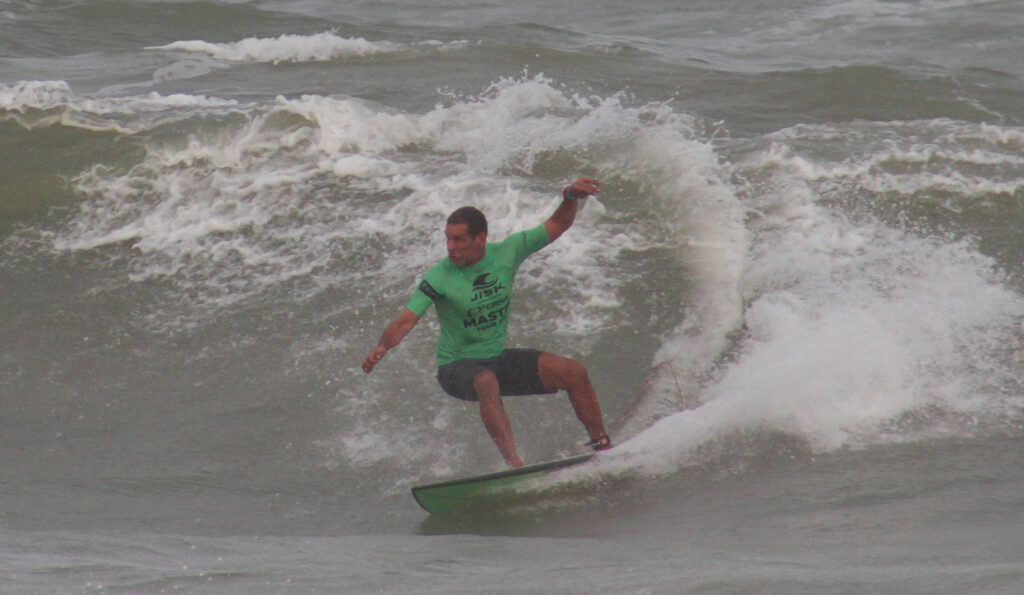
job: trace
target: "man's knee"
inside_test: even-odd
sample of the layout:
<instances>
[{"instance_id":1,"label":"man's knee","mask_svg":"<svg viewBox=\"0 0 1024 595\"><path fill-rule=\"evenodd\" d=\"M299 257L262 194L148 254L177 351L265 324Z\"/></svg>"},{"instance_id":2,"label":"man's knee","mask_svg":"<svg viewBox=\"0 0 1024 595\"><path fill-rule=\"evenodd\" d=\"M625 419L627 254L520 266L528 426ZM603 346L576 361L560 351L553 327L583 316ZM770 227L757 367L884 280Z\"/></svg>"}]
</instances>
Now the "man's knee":
<instances>
[{"instance_id":1,"label":"man's knee","mask_svg":"<svg viewBox=\"0 0 1024 595\"><path fill-rule=\"evenodd\" d=\"M578 361L573 359L565 358L565 372L572 381L580 382L588 380L588 372L584 365Z\"/></svg>"},{"instance_id":2,"label":"man's knee","mask_svg":"<svg viewBox=\"0 0 1024 595\"><path fill-rule=\"evenodd\" d=\"M478 399L482 397L486 398L499 395L500 389L496 376L491 370L482 370L473 377L473 387Z\"/></svg>"},{"instance_id":3,"label":"man's knee","mask_svg":"<svg viewBox=\"0 0 1024 595\"><path fill-rule=\"evenodd\" d=\"M539 359L540 376L546 386L562 389L569 389L577 385L589 382L588 372L583 364L573 359L546 353Z\"/></svg>"}]
</instances>

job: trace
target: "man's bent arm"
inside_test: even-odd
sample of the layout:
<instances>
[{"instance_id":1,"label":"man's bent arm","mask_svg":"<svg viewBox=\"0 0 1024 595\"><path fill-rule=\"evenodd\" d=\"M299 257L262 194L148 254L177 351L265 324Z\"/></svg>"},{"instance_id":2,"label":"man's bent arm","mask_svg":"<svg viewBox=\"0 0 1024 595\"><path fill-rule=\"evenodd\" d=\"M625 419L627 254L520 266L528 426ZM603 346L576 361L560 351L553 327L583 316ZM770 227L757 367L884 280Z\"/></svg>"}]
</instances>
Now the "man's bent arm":
<instances>
[{"instance_id":1,"label":"man's bent arm","mask_svg":"<svg viewBox=\"0 0 1024 595\"><path fill-rule=\"evenodd\" d=\"M572 226L578 211L578 200L599 192L600 181L586 177L581 177L571 185L566 187L563 192L563 200L553 214L545 223L545 229L548 235L549 241L553 242Z\"/></svg>"},{"instance_id":2,"label":"man's bent arm","mask_svg":"<svg viewBox=\"0 0 1024 595\"><path fill-rule=\"evenodd\" d=\"M362 367L365 373L370 373L388 351L399 344L417 323L420 317L407 307L396 319L387 326L376 346L364 360Z\"/></svg>"}]
</instances>

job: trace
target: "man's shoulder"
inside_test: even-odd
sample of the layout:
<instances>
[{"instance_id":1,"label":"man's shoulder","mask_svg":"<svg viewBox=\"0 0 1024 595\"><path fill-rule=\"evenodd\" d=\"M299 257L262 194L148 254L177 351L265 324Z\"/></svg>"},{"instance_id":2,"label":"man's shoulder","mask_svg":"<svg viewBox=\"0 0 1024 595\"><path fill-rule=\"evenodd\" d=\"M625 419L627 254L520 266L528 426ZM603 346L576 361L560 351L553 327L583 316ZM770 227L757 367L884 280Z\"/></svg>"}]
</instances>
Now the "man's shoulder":
<instances>
[{"instance_id":1,"label":"man's shoulder","mask_svg":"<svg viewBox=\"0 0 1024 595\"><path fill-rule=\"evenodd\" d=\"M529 254L539 250L550 243L545 226L543 223L532 228L515 232L504 239L499 245L499 250L505 251L506 250L518 253L524 257Z\"/></svg>"},{"instance_id":2,"label":"man's shoulder","mask_svg":"<svg viewBox=\"0 0 1024 595\"><path fill-rule=\"evenodd\" d=\"M434 302L444 294L444 289L448 275L446 274L444 265L447 257L433 266L424 273L416 289Z\"/></svg>"},{"instance_id":3,"label":"man's shoulder","mask_svg":"<svg viewBox=\"0 0 1024 595\"><path fill-rule=\"evenodd\" d=\"M455 280L463 276L460 268L454 265L447 256L426 271L423 276L423 279L439 287L442 287Z\"/></svg>"},{"instance_id":4,"label":"man's shoulder","mask_svg":"<svg viewBox=\"0 0 1024 595\"><path fill-rule=\"evenodd\" d=\"M432 266L426 271L425 275L431 275L435 276L444 274L449 271L455 268L448 257L446 256Z\"/></svg>"},{"instance_id":5,"label":"man's shoulder","mask_svg":"<svg viewBox=\"0 0 1024 595\"><path fill-rule=\"evenodd\" d=\"M536 239L543 237L546 241L547 235L545 223L541 223L533 227L515 232L506 237L501 243L505 244L511 241L520 241L523 239Z\"/></svg>"}]
</instances>

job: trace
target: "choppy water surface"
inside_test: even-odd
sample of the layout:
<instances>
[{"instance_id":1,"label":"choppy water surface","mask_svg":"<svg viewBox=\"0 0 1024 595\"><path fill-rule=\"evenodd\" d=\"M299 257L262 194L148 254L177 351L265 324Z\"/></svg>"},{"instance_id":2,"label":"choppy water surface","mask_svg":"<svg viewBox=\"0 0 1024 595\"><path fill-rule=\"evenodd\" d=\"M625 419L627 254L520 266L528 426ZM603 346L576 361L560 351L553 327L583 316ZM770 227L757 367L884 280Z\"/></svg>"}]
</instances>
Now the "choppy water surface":
<instances>
[{"instance_id":1,"label":"choppy water surface","mask_svg":"<svg viewBox=\"0 0 1024 595\"><path fill-rule=\"evenodd\" d=\"M935 2L577 3L9 2L0 4L0 478L0 557L4 592L568 592L1013 593L1024 583L1021 555L1022 322L1024 315L1024 76L1019 2ZM387 322L404 306L423 271L443 256L443 217L465 203L485 210L495 239L540 222L556 207L560 188L580 174L605 181L567 235L526 262L518 280L510 342L565 353L587 363L620 446L593 463L533 486L541 494L487 515L428 519L407 494L412 484L500 468L501 461L472 407L443 395L433 380L433 314L369 377L357 367ZM585 436L564 398L527 398L508 403L523 456L535 462L581 451Z\"/></svg>"}]
</instances>

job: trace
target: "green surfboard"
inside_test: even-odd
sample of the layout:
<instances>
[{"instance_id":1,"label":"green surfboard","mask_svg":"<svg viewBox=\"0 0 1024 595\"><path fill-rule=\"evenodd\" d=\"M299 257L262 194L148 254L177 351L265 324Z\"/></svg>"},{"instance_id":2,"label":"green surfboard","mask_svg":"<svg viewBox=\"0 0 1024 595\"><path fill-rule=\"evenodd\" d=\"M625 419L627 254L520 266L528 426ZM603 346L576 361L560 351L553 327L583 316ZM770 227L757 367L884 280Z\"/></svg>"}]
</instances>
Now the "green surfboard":
<instances>
[{"instance_id":1,"label":"green surfboard","mask_svg":"<svg viewBox=\"0 0 1024 595\"><path fill-rule=\"evenodd\" d=\"M449 512L496 503L502 499L502 494L509 495L510 489L516 484L538 477L556 470L582 463L591 459L595 454L586 454L573 457L472 477L413 487L412 494L421 507L433 514Z\"/></svg>"}]
</instances>

